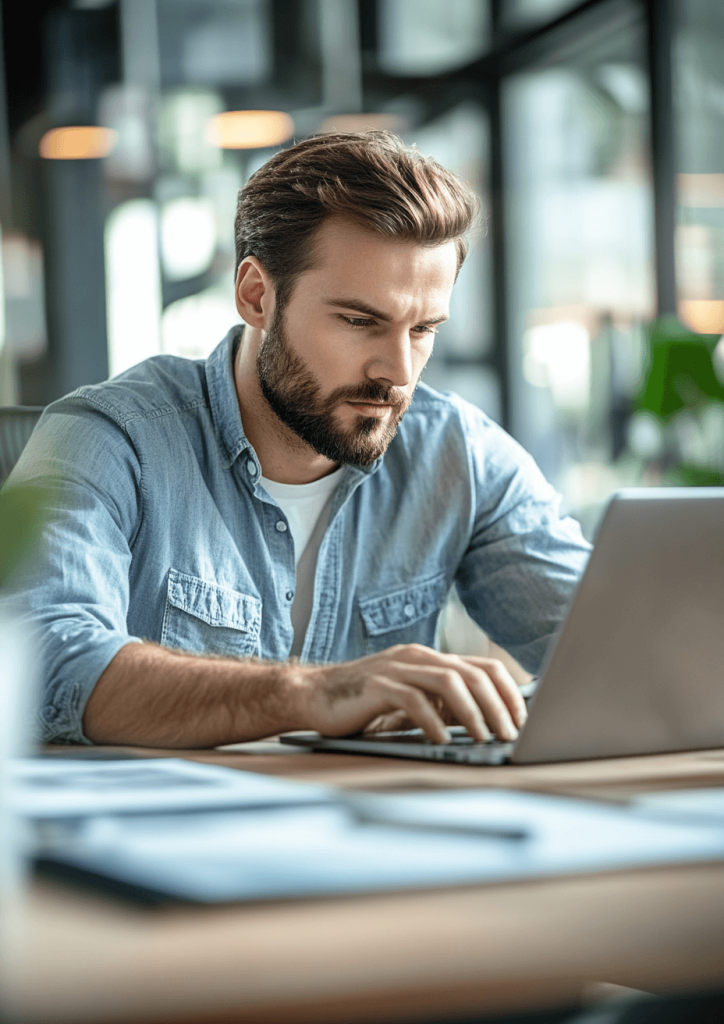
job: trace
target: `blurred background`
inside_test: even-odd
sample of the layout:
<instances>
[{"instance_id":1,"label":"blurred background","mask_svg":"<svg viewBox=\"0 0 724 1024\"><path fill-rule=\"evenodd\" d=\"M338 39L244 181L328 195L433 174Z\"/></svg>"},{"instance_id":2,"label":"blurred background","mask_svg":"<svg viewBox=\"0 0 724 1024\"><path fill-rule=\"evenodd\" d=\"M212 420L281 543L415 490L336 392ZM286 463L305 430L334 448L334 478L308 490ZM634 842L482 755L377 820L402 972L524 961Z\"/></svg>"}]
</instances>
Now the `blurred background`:
<instances>
[{"instance_id":1,"label":"blurred background","mask_svg":"<svg viewBox=\"0 0 724 1024\"><path fill-rule=\"evenodd\" d=\"M591 536L608 495L622 484L724 483L724 67L724 4L704 0L234 0L3 0L0 79L0 225L2 233L0 328L0 405L42 405L83 384L98 382L159 351L204 358L238 319L233 300L233 224L237 190L278 147L313 133L371 127L389 128L462 175L482 195L486 219L456 286L451 321L441 330L425 380L437 388L456 391L501 423L530 450Z\"/></svg>"}]
</instances>

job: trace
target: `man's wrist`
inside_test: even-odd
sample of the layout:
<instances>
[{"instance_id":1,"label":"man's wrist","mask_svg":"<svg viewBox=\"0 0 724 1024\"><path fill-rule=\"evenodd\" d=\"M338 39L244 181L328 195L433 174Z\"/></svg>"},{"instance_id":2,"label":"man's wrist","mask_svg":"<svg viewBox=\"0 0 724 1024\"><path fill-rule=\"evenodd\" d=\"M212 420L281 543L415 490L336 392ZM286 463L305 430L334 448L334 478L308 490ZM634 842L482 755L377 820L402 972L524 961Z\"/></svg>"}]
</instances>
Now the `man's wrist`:
<instances>
[{"instance_id":1,"label":"man's wrist","mask_svg":"<svg viewBox=\"0 0 724 1024\"><path fill-rule=\"evenodd\" d=\"M269 662L259 661L260 676L258 680L259 707L269 711L270 734L314 728L311 724L311 706L314 687L313 680L321 666L302 664L296 657L284 662ZM248 709L243 701L238 709L239 718L243 718ZM241 731L245 730L240 721Z\"/></svg>"},{"instance_id":2,"label":"man's wrist","mask_svg":"<svg viewBox=\"0 0 724 1024\"><path fill-rule=\"evenodd\" d=\"M336 666L327 664L304 664L294 658L285 664L290 707L294 708L291 729L312 730L318 728L319 714L318 703L324 691L324 684L333 672Z\"/></svg>"}]
</instances>

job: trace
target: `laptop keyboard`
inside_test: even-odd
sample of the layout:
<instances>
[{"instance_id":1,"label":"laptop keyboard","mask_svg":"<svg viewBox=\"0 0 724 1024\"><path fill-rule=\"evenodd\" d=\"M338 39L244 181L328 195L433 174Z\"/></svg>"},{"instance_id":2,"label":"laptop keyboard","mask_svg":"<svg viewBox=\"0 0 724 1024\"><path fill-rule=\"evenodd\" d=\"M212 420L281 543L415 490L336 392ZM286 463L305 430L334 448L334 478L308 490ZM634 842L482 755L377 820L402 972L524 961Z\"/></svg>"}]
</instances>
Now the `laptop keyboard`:
<instances>
[{"instance_id":1,"label":"laptop keyboard","mask_svg":"<svg viewBox=\"0 0 724 1024\"><path fill-rule=\"evenodd\" d=\"M463 726L453 726L448 728L451 736L450 743L440 744L435 744L427 738L421 729L373 733L359 733L350 738L394 743L411 744L424 744L433 746L478 747L492 747L501 745L502 741L492 738L487 741L479 741L470 736Z\"/></svg>"},{"instance_id":2,"label":"laptop keyboard","mask_svg":"<svg viewBox=\"0 0 724 1024\"><path fill-rule=\"evenodd\" d=\"M514 743L492 739L484 742L474 740L463 727L450 727L451 738L449 743L437 744L428 739L421 729L380 732L360 733L337 738L325 738L316 733L292 733L280 736L281 743L305 746L315 750L415 758L427 761L494 765L504 763L513 753Z\"/></svg>"}]
</instances>

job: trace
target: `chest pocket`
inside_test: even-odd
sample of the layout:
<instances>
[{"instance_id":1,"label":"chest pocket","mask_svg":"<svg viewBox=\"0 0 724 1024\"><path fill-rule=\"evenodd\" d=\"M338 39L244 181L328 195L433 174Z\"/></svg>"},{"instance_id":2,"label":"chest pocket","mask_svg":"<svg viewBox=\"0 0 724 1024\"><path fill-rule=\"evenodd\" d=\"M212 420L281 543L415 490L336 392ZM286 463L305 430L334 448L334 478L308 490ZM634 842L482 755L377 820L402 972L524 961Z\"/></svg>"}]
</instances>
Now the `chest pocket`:
<instances>
[{"instance_id":1,"label":"chest pocket","mask_svg":"<svg viewBox=\"0 0 724 1024\"><path fill-rule=\"evenodd\" d=\"M447 593L448 584L444 573L435 577L420 581L406 588L397 590L384 596L365 599L359 602L359 609L363 620L365 632L365 649L369 654L399 643L418 643L433 646L438 614Z\"/></svg>"},{"instance_id":2,"label":"chest pocket","mask_svg":"<svg viewBox=\"0 0 724 1024\"><path fill-rule=\"evenodd\" d=\"M161 638L161 645L197 653L209 653L232 656L247 656L257 653L261 623L261 600L171 568L169 573L166 605Z\"/></svg>"}]
</instances>

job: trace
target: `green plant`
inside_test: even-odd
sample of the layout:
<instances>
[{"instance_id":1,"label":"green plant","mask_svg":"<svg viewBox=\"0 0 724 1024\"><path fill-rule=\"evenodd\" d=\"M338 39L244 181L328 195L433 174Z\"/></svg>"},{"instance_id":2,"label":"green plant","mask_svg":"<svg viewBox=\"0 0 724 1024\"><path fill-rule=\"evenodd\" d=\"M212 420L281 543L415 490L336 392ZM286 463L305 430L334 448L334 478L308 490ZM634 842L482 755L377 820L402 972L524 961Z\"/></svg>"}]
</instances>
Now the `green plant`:
<instances>
[{"instance_id":1,"label":"green plant","mask_svg":"<svg viewBox=\"0 0 724 1024\"><path fill-rule=\"evenodd\" d=\"M40 488L27 486L6 487L0 494L0 587L4 587L12 575L26 558L30 555L40 530L45 494Z\"/></svg>"}]
</instances>

